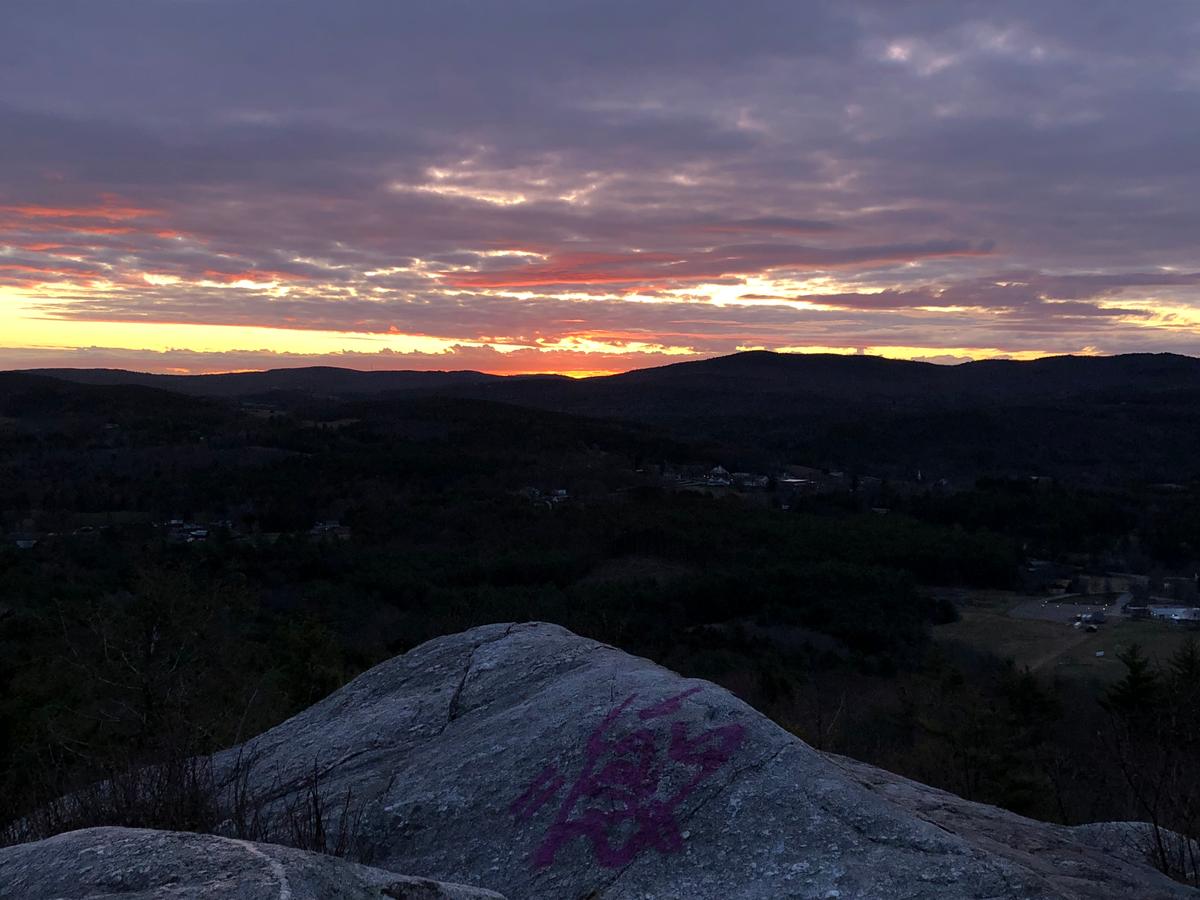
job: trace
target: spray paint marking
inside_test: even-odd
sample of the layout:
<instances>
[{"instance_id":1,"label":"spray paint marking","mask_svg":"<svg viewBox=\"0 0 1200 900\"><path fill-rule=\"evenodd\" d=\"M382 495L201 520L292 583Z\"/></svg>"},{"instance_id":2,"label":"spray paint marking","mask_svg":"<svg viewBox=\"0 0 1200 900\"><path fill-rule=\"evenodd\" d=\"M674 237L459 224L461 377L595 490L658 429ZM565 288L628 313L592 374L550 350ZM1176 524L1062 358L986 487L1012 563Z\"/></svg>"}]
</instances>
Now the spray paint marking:
<instances>
[{"instance_id":1,"label":"spray paint marking","mask_svg":"<svg viewBox=\"0 0 1200 900\"><path fill-rule=\"evenodd\" d=\"M618 721L637 699L632 694L608 713L587 740L582 770L570 788L531 860L535 869L550 867L560 849L578 837L589 841L597 862L604 867L623 867L649 847L665 854L681 851L684 841L674 812L705 781L730 760L745 739L746 727L739 722L690 735L687 722L674 721L668 730L640 727L619 736ZM520 821L526 821L558 795L566 780L553 765L546 767L510 806L510 812ZM636 712L642 723L670 716L680 711L683 700L702 689L698 686Z\"/></svg>"}]
</instances>

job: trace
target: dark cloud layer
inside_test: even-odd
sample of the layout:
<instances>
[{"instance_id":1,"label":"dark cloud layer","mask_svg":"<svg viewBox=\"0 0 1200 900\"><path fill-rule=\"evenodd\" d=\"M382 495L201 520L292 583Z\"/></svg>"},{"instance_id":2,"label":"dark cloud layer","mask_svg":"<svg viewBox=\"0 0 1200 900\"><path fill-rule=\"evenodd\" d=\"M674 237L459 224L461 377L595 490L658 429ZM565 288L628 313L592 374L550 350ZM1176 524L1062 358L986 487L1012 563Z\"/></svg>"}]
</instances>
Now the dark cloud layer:
<instances>
[{"instance_id":1,"label":"dark cloud layer","mask_svg":"<svg viewBox=\"0 0 1200 900\"><path fill-rule=\"evenodd\" d=\"M995 352L1163 349L1200 352L1200 128L1199 6L1164 0L1152 11L1108 0L898 3L875 0L840 2L428 2L281 0L9 0L0 40L0 298L19 296L51 320L208 324L414 335L560 351L566 340L599 340L617 357L630 341L697 353L726 352L740 346L917 348Z\"/></svg>"}]
</instances>

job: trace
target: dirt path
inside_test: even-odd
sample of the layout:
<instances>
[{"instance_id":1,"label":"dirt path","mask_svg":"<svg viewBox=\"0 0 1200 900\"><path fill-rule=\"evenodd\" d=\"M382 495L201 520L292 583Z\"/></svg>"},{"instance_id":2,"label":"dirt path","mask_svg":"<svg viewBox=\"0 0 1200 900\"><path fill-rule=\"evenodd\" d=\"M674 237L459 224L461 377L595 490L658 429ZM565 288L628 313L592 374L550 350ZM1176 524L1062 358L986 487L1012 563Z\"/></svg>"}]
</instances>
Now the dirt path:
<instances>
[{"instance_id":1,"label":"dirt path","mask_svg":"<svg viewBox=\"0 0 1200 900\"><path fill-rule=\"evenodd\" d=\"M1086 633L1072 634L1070 641L1062 646L1056 647L1053 651L1038 658L1027 667L1032 671L1036 671L1065 653L1077 647L1085 641L1087 637Z\"/></svg>"}]
</instances>

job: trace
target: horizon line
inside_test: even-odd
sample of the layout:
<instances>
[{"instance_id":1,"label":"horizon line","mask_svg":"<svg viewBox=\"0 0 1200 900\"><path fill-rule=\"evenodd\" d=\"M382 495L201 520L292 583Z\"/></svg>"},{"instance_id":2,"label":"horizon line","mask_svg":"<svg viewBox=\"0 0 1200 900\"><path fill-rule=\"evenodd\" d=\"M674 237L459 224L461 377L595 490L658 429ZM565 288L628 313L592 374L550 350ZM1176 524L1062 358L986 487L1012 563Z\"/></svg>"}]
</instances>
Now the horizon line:
<instances>
[{"instance_id":1,"label":"horizon line","mask_svg":"<svg viewBox=\"0 0 1200 900\"><path fill-rule=\"evenodd\" d=\"M268 368L254 368L219 370L203 372L158 371L105 366L48 366L0 370L0 374L34 374L59 371L82 372L107 372L175 378L198 378L323 369L364 374L474 374L497 378L568 378L574 380L617 376L630 373L753 355L784 357L838 359L862 358L951 369L978 363L1031 363L1054 359L1110 359L1141 356L1158 356L1200 360L1200 356L1169 351L1134 351L1122 353L1059 353L1023 359L1003 356L949 360L903 358L865 353L809 352L755 348L723 354L705 355L663 364L610 370L541 371L517 372L492 372L482 369L357 368L350 366L314 364L281 365Z\"/></svg>"}]
</instances>

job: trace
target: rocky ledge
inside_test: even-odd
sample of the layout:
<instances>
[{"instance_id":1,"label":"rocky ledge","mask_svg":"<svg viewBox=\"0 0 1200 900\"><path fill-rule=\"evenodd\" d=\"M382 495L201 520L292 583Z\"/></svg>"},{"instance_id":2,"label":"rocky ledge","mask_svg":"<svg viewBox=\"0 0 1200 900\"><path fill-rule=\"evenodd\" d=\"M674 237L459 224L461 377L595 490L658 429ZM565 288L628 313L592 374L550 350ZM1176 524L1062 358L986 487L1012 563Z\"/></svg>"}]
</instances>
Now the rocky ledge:
<instances>
[{"instance_id":1,"label":"rocky ledge","mask_svg":"<svg viewBox=\"0 0 1200 900\"><path fill-rule=\"evenodd\" d=\"M399 875L296 849L206 835L119 828L93 828L60 835L46 840L0 849L0 895L6 900L175 900L194 897L218 900L458 900L504 900L494 892Z\"/></svg>"},{"instance_id":2,"label":"rocky ledge","mask_svg":"<svg viewBox=\"0 0 1200 900\"><path fill-rule=\"evenodd\" d=\"M718 686L690 679L550 624L500 624L437 639L370 670L303 713L218 758L218 766L281 806L297 802L316 780L331 809L352 808L356 845L375 868L484 887L516 900L798 898L1169 898L1198 896L1147 865L1134 848L1114 847L1112 829L1072 829L1037 822L945 793L856 762L820 754ZM212 844L238 856L242 870L258 857L243 844ZM260 847L269 860L297 851ZM13 873L0 859L0 889ZM292 897L302 896L289 873Z\"/></svg>"}]
</instances>

